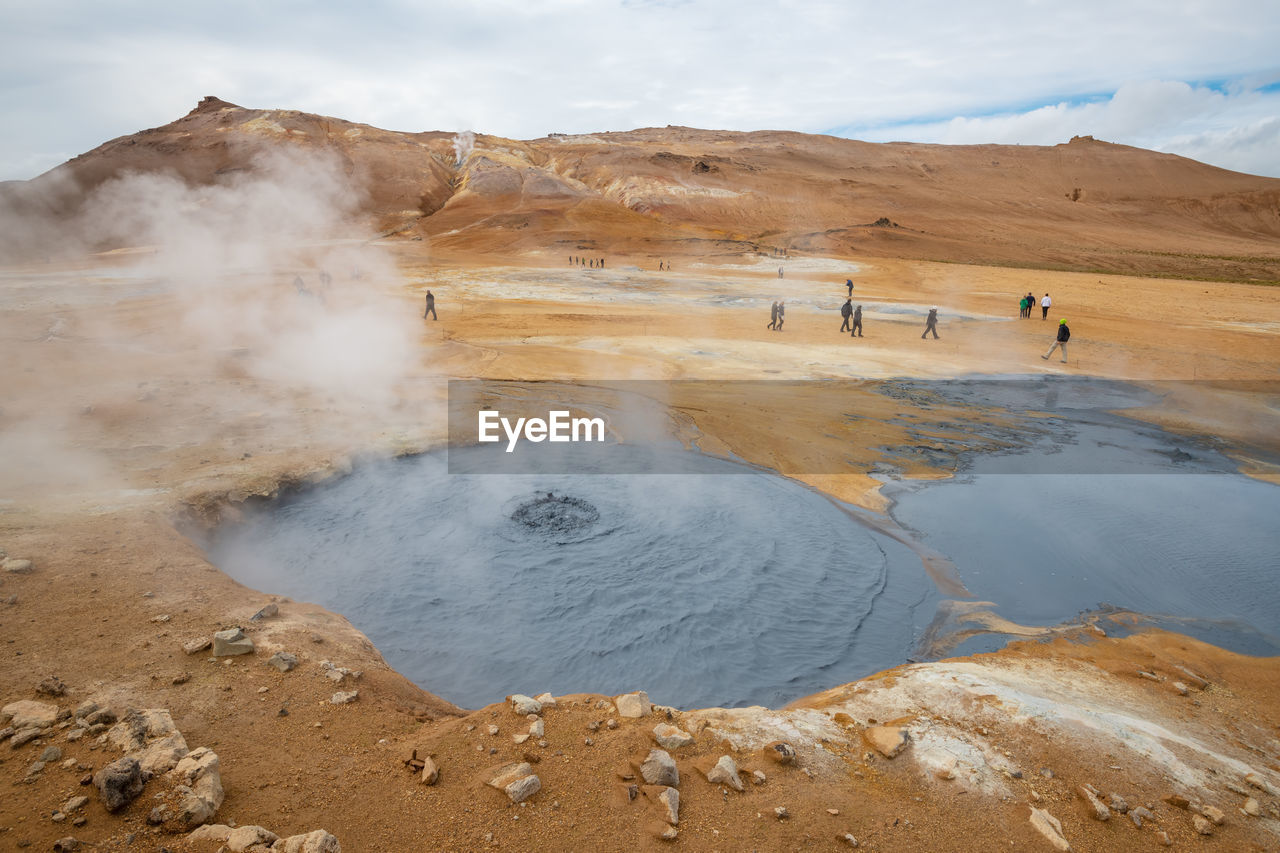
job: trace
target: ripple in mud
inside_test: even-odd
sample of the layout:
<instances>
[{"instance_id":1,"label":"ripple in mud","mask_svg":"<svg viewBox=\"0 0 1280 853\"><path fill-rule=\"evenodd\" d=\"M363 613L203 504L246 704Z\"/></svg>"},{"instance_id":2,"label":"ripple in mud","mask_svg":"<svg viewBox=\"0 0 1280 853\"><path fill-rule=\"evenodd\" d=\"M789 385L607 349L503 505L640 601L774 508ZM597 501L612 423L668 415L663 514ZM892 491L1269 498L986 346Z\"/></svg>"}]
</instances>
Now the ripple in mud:
<instances>
[{"instance_id":1,"label":"ripple in mud","mask_svg":"<svg viewBox=\"0 0 1280 853\"><path fill-rule=\"evenodd\" d=\"M575 537L589 531L600 519L600 512L594 505L583 499L571 496L558 496L550 492L522 501L510 515L510 519L528 531L556 538Z\"/></svg>"}]
</instances>

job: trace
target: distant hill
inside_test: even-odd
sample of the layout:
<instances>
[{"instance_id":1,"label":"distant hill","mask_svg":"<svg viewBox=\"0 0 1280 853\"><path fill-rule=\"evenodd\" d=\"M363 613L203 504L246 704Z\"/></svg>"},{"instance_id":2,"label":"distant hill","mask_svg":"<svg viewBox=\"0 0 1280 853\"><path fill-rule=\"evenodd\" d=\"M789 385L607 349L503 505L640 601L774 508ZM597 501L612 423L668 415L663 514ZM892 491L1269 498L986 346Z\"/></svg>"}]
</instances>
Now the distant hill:
<instances>
[{"instance_id":1,"label":"distant hill","mask_svg":"<svg viewBox=\"0 0 1280 853\"><path fill-rule=\"evenodd\" d=\"M533 250L719 259L786 248L793 254L862 255L1274 282L1280 280L1280 180L1241 174L1171 155L1079 137L1057 146L882 144L778 131L742 133L674 127L520 140L446 132L397 132L296 111L247 109L208 96L188 115L168 125L110 141L33 180L0 184L0 202L19 213L29 227L7 247L37 250L57 222L71 218L93 188L127 171L175 173L192 184L213 184L251 168L257 151L282 148L327 151L366 190L358 209L381 233L428 240L438 253L513 253Z\"/></svg>"}]
</instances>

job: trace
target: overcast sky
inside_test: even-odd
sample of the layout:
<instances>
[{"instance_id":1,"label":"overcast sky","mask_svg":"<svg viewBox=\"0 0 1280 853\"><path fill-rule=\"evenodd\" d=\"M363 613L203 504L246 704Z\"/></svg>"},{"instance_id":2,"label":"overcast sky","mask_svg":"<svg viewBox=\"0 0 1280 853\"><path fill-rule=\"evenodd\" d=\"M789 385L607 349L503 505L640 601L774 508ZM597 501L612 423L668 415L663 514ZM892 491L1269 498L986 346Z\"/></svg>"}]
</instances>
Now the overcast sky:
<instances>
[{"instance_id":1,"label":"overcast sky","mask_svg":"<svg viewBox=\"0 0 1280 853\"><path fill-rule=\"evenodd\" d=\"M1280 6L1276 0L1028 0L1021 2L890 0L368 0L364 2L85 0L0 0L0 179L28 179L111 138L174 121L209 93L246 107L299 109L398 130L472 130L520 139L671 124L730 130L785 129L879 141L1057 144L1077 134L1176 153L1235 170L1280 177Z\"/></svg>"}]
</instances>

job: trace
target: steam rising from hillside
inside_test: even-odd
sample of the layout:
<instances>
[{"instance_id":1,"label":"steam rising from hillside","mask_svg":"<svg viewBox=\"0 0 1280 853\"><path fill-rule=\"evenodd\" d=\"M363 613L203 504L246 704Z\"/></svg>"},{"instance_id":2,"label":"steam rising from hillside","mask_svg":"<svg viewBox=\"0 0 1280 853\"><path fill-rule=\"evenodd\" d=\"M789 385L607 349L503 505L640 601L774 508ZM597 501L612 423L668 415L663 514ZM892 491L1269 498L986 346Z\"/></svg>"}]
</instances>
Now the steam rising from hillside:
<instances>
[{"instance_id":1,"label":"steam rising from hillside","mask_svg":"<svg viewBox=\"0 0 1280 853\"><path fill-rule=\"evenodd\" d=\"M416 314L400 296L398 273L389 258L367 243L367 230L356 218L362 194L334 155L294 150L260 152L249 168L232 172L210 185L193 185L170 173L124 174L107 182L83 200L70 228L27 232L34 238L79 248L110 246L122 250L68 271L29 266L8 273L6 284L45 303L58 331L20 348L13 368L30 391L25 406L10 406L0 424L0 461L14 476L14 484L43 484L39 468L95 453L101 465L76 464L61 483L101 481L106 468L136 472L135 462L97 426L103 414L146 421L145 430L174 430L180 439L219 437L234 456L262 445L288 447L316 429L316 412L326 412L329 435L342 439L342 424L378 424L398 406L397 386L415 352ZM69 367L75 379L54 400L41 391L63 382Z\"/></svg>"}]
</instances>

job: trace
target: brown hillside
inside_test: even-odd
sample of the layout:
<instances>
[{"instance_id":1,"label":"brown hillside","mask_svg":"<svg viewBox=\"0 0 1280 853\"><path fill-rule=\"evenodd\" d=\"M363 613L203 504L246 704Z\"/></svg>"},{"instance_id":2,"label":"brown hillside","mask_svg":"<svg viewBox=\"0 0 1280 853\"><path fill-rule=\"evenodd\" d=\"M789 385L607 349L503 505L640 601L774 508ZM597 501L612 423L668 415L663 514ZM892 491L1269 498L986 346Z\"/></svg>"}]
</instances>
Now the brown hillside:
<instances>
[{"instance_id":1,"label":"brown hillside","mask_svg":"<svg viewBox=\"0 0 1280 853\"><path fill-rule=\"evenodd\" d=\"M366 192L359 206L383 230L425 238L440 252L594 251L674 257L730 256L778 249L835 256L864 255L1260 281L1280 281L1280 180L1231 172L1179 157L1080 137L1056 146L881 144L787 132L724 132L675 127L519 141L480 135L470 142L450 132L403 133L294 111L245 109L208 96L190 114L168 125L115 139L29 182L9 184L0 193L29 223L47 214L63 222L98 185L127 171L176 173L192 184L213 184L250 168L257 152L284 147L333 155ZM35 233L22 236L23 247L48 252Z\"/></svg>"}]
</instances>

